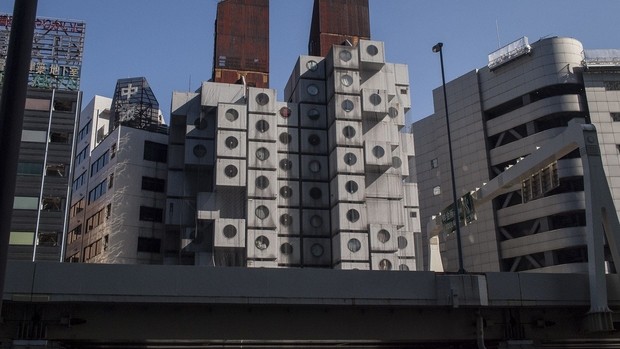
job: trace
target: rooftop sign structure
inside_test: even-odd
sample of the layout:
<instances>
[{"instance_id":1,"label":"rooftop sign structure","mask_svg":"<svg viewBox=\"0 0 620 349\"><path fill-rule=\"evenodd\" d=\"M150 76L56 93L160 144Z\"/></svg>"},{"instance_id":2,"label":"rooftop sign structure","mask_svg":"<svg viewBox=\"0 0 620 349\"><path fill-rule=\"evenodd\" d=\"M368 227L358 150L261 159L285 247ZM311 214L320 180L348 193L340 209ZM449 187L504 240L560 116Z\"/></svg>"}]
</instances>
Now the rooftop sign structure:
<instances>
[{"instance_id":1,"label":"rooftop sign structure","mask_svg":"<svg viewBox=\"0 0 620 349\"><path fill-rule=\"evenodd\" d=\"M81 68L84 44L85 22L73 20L63 20L40 17L36 19L29 79L29 86L34 88L67 90L72 91L79 90ZM12 16L3 13L0 17L0 78L3 79L8 49L9 40L12 23Z\"/></svg>"},{"instance_id":2,"label":"rooftop sign structure","mask_svg":"<svg viewBox=\"0 0 620 349\"><path fill-rule=\"evenodd\" d=\"M488 65L489 69L493 70L523 55L527 54L531 52L531 47L528 42L528 37L523 37L495 51L488 55L488 59L489 61Z\"/></svg>"}]
</instances>

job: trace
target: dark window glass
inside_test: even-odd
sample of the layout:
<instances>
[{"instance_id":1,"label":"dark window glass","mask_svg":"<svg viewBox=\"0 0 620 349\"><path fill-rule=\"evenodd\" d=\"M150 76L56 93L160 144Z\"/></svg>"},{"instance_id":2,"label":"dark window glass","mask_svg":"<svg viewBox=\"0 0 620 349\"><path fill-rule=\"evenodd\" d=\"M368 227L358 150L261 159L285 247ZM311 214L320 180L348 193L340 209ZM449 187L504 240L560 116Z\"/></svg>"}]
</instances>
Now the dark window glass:
<instances>
[{"instance_id":1,"label":"dark window glass","mask_svg":"<svg viewBox=\"0 0 620 349\"><path fill-rule=\"evenodd\" d=\"M165 163L167 162L167 144L158 143L150 141L144 141L144 154L143 158L146 160Z\"/></svg>"},{"instance_id":2,"label":"dark window glass","mask_svg":"<svg viewBox=\"0 0 620 349\"><path fill-rule=\"evenodd\" d=\"M140 206L140 220L144 221L163 222L163 209L159 208L143 206Z\"/></svg>"},{"instance_id":3,"label":"dark window glass","mask_svg":"<svg viewBox=\"0 0 620 349\"><path fill-rule=\"evenodd\" d=\"M137 251L139 252L160 253L161 251L161 240L156 238L155 238L138 237L138 242Z\"/></svg>"},{"instance_id":4,"label":"dark window glass","mask_svg":"<svg viewBox=\"0 0 620 349\"><path fill-rule=\"evenodd\" d=\"M143 176L142 179L142 190L152 191L157 192L163 192L165 191L165 187L166 181L163 179L156 178Z\"/></svg>"}]
</instances>

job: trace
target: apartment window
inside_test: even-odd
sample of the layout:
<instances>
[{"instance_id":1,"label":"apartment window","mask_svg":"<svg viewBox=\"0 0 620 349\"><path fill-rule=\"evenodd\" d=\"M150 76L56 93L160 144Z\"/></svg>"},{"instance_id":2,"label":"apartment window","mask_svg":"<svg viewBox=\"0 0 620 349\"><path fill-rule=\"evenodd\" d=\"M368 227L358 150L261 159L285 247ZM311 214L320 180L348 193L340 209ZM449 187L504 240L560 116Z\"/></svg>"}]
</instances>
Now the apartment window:
<instances>
[{"instance_id":1,"label":"apartment window","mask_svg":"<svg viewBox=\"0 0 620 349\"><path fill-rule=\"evenodd\" d=\"M86 233L101 225L105 222L105 212L106 208L103 208L88 218L86 222Z\"/></svg>"},{"instance_id":2,"label":"apartment window","mask_svg":"<svg viewBox=\"0 0 620 349\"><path fill-rule=\"evenodd\" d=\"M81 175L74 180L72 186L74 190L78 190L80 187L86 183L86 177L87 179L86 172L85 170Z\"/></svg>"},{"instance_id":3,"label":"apartment window","mask_svg":"<svg viewBox=\"0 0 620 349\"><path fill-rule=\"evenodd\" d=\"M438 160L439 159L435 158L431 160L431 168L433 169L438 167Z\"/></svg>"},{"instance_id":4,"label":"apartment window","mask_svg":"<svg viewBox=\"0 0 620 349\"><path fill-rule=\"evenodd\" d=\"M108 185L108 189L112 188L113 187L114 177L114 173L111 173L109 177Z\"/></svg>"},{"instance_id":5,"label":"apartment window","mask_svg":"<svg viewBox=\"0 0 620 349\"><path fill-rule=\"evenodd\" d=\"M620 120L620 112L611 112L610 114L613 121L615 122L619 122Z\"/></svg>"},{"instance_id":6,"label":"apartment window","mask_svg":"<svg viewBox=\"0 0 620 349\"><path fill-rule=\"evenodd\" d=\"M137 250L138 252L159 253L161 252L161 239L154 238L138 237L138 243Z\"/></svg>"},{"instance_id":7,"label":"apartment window","mask_svg":"<svg viewBox=\"0 0 620 349\"><path fill-rule=\"evenodd\" d=\"M163 209L159 208L143 206L140 206L140 214L139 219L142 221L163 222Z\"/></svg>"},{"instance_id":8,"label":"apartment window","mask_svg":"<svg viewBox=\"0 0 620 349\"><path fill-rule=\"evenodd\" d=\"M90 175L91 177L102 169L109 161L109 151L106 151L105 153L98 158L95 162L91 164L91 173Z\"/></svg>"},{"instance_id":9,"label":"apartment window","mask_svg":"<svg viewBox=\"0 0 620 349\"><path fill-rule=\"evenodd\" d=\"M410 214L410 218L416 218L417 216L417 212L415 211L411 211Z\"/></svg>"},{"instance_id":10,"label":"apartment window","mask_svg":"<svg viewBox=\"0 0 620 349\"><path fill-rule=\"evenodd\" d=\"M76 155L76 164L78 165L82 163L88 156L89 146L89 144L87 144L85 148Z\"/></svg>"},{"instance_id":11,"label":"apartment window","mask_svg":"<svg viewBox=\"0 0 620 349\"><path fill-rule=\"evenodd\" d=\"M52 247L58 246L59 236L63 233L59 232L39 232L38 237L37 245L39 246L43 246Z\"/></svg>"},{"instance_id":12,"label":"apartment window","mask_svg":"<svg viewBox=\"0 0 620 349\"><path fill-rule=\"evenodd\" d=\"M440 186L437 186L433 188L433 195L436 196L441 194L441 190Z\"/></svg>"},{"instance_id":13,"label":"apartment window","mask_svg":"<svg viewBox=\"0 0 620 349\"><path fill-rule=\"evenodd\" d=\"M81 224L69 232L67 239L69 244L80 239L82 231L82 226Z\"/></svg>"},{"instance_id":14,"label":"apartment window","mask_svg":"<svg viewBox=\"0 0 620 349\"><path fill-rule=\"evenodd\" d=\"M43 164L41 163L19 162L17 166L17 174L20 175L33 175L38 176L42 175L43 171Z\"/></svg>"},{"instance_id":15,"label":"apartment window","mask_svg":"<svg viewBox=\"0 0 620 349\"><path fill-rule=\"evenodd\" d=\"M114 158L116 154L117 148L117 144L115 143L113 144L112 145L110 149L111 153L111 154L110 158Z\"/></svg>"},{"instance_id":16,"label":"apartment window","mask_svg":"<svg viewBox=\"0 0 620 349\"><path fill-rule=\"evenodd\" d=\"M146 160L165 163L167 162L167 145L165 144L148 141L144 141L144 154L143 158Z\"/></svg>"},{"instance_id":17,"label":"apartment window","mask_svg":"<svg viewBox=\"0 0 620 349\"><path fill-rule=\"evenodd\" d=\"M93 189L89 192L88 197L88 204L89 204L95 201L106 193L107 187L107 179L105 179L100 183Z\"/></svg>"},{"instance_id":18,"label":"apartment window","mask_svg":"<svg viewBox=\"0 0 620 349\"><path fill-rule=\"evenodd\" d=\"M143 176L142 179L142 190L158 192L163 192L165 191L165 187L166 181L163 179L156 178Z\"/></svg>"},{"instance_id":19,"label":"apartment window","mask_svg":"<svg viewBox=\"0 0 620 349\"><path fill-rule=\"evenodd\" d=\"M84 203L84 199L80 199L77 203L73 204L70 209L70 217L72 218L84 210L85 206Z\"/></svg>"},{"instance_id":20,"label":"apartment window","mask_svg":"<svg viewBox=\"0 0 620 349\"><path fill-rule=\"evenodd\" d=\"M13 209L30 210L37 210L39 207L39 201L38 197L15 196L14 199Z\"/></svg>"},{"instance_id":21,"label":"apartment window","mask_svg":"<svg viewBox=\"0 0 620 349\"><path fill-rule=\"evenodd\" d=\"M92 123L90 120L85 126L81 128L78 134L78 142L82 140L88 136L90 134Z\"/></svg>"},{"instance_id":22,"label":"apartment window","mask_svg":"<svg viewBox=\"0 0 620 349\"><path fill-rule=\"evenodd\" d=\"M58 98L54 100L54 111L65 112L74 112L75 110L75 101L69 98Z\"/></svg>"}]
</instances>

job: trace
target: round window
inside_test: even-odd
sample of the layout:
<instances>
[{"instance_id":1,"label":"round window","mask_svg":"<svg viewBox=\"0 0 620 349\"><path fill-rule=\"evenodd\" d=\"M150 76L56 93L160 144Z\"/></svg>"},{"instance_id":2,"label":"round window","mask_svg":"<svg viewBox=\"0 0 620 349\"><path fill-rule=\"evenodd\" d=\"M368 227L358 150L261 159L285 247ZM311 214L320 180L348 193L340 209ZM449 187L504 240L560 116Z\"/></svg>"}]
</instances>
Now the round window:
<instances>
[{"instance_id":1,"label":"round window","mask_svg":"<svg viewBox=\"0 0 620 349\"><path fill-rule=\"evenodd\" d=\"M354 81L353 82L353 78L350 75L346 74L342 76L341 77L341 82L343 86L348 87L352 85Z\"/></svg>"},{"instance_id":2,"label":"round window","mask_svg":"<svg viewBox=\"0 0 620 349\"><path fill-rule=\"evenodd\" d=\"M263 106L269 103L270 99L268 95L264 93L259 93L255 98L258 105Z\"/></svg>"},{"instance_id":3,"label":"round window","mask_svg":"<svg viewBox=\"0 0 620 349\"><path fill-rule=\"evenodd\" d=\"M316 160L312 160L309 164L309 168L310 172L315 173L316 173L320 172L321 168L321 166L320 162Z\"/></svg>"},{"instance_id":4,"label":"round window","mask_svg":"<svg viewBox=\"0 0 620 349\"><path fill-rule=\"evenodd\" d=\"M311 254L315 257L320 257L324 254L324 250L323 246L317 243L316 243L311 246Z\"/></svg>"},{"instance_id":5,"label":"round window","mask_svg":"<svg viewBox=\"0 0 620 349\"><path fill-rule=\"evenodd\" d=\"M321 139L318 135L314 134L311 134L308 138L308 143L313 146L317 146L321 143Z\"/></svg>"},{"instance_id":6,"label":"round window","mask_svg":"<svg viewBox=\"0 0 620 349\"><path fill-rule=\"evenodd\" d=\"M404 264L400 264L402 265L399 265L399 270L402 271L408 271L410 270L408 266Z\"/></svg>"},{"instance_id":7,"label":"round window","mask_svg":"<svg viewBox=\"0 0 620 349\"><path fill-rule=\"evenodd\" d=\"M281 109L280 107L279 113L282 117L287 118L291 116L292 112L290 108L286 107L282 107Z\"/></svg>"},{"instance_id":8,"label":"round window","mask_svg":"<svg viewBox=\"0 0 620 349\"><path fill-rule=\"evenodd\" d=\"M293 222L293 217L290 215L285 213L281 215L280 220L281 225L285 226L286 227L290 226Z\"/></svg>"},{"instance_id":9,"label":"round window","mask_svg":"<svg viewBox=\"0 0 620 349\"><path fill-rule=\"evenodd\" d=\"M399 112L397 108L391 107L388 109L388 113L391 118L396 118L399 114Z\"/></svg>"},{"instance_id":10,"label":"round window","mask_svg":"<svg viewBox=\"0 0 620 349\"><path fill-rule=\"evenodd\" d=\"M310 96L317 96L319 93L319 89L315 84L311 84L307 86L307 91Z\"/></svg>"},{"instance_id":11,"label":"round window","mask_svg":"<svg viewBox=\"0 0 620 349\"><path fill-rule=\"evenodd\" d=\"M348 193L353 194L357 192L358 190L358 184L354 181L349 181L345 183L345 189Z\"/></svg>"},{"instance_id":12,"label":"round window","mask_svg":"<svg viewBox=\"0 0 620 349\"><path fill-rule=\"evenodd\" d=\"M291 160L286 159L282 159L279 163L279 167L284 171L289 171L292 167L293 165Z\"/></svg>"},{"instance_id":13,"label":"round window","mask_svg":"<svg viewBox=\"0 0 620 349\"><path fill-rule=\"evenodd\" d=\"M385 151L383 147L376 145L378 146L373 147L372 152L373 155L377 158L381 158L385 155Z\"/></svg>"},{"instance_id":14,"label":"round window","mask_svg":"<svg viewBox=\"0 0 620 349\"><path fill-rule=\"evenodd\" d=\"M374 45L369 45L366 49L367 53L371 56L376 56L379 52L378 48Z\"/></svg>"},{"instance_id":15,"label":"round window","mask_svg":"<svg viewBox=\"0 0 620 349\"><path fill-rule=\"evenodd\" d=\"M354 104L351 100L347 99L343 101L341 106L344 111L347 112L351 112L354 108Z\"/></svg>"},{"instance_id":16,"label":"round window","mask_svg":"<svg viewBox=\"0 0 620 349\"><path fill-rule=\"evenodd\" d=\"M292 135L287 132L283 132L279 135L279 139L281 143L286 144L290 144L292 140Z\"/></svg>"},{"instance_id":17,"label":"round window","mask_svg":"<svg viewBox=\"0 0 620 349\"><path fill-rule=\"evenodd\" d=\"M314 228L320 228L323 224L323 220L321 216L317 215L313 215L310 219L310 225Z\"/></svg>"},{"instance_id":18,"label":"round window","mask_svg":"<svg viewBox=\"0 0 620 349\"><path fill-rule=\"evenodd\" d=\"M279 192L282 197L287 199L291 197L293 195L293 191L291 187L287 186L282 186L284 187L281 187Z\"/></svg>"},{"instance_id":19,"label":"round window","mask_svg":"<svg viewBox=\"0 0 620 349\"><path fill-rule=\"evenodd\" d=\"M344 161L347 165L351 166L356 164L357 160L357 158L355 154L351 153L346 153L344 156Z\"/></svg>"},{"instance_id":20,"label":"round window","mask_svg":"<svg viewBox=\"0 0 620 349\"><path fill-rule=\"evenodd\" d=\"M396 169L400 168L402 165L402 160L398 157L392 157L392 167Z\"/></svg>"},{"instance_id":21,"label":"round window","mask_svg":"<svg viewBox=\"0 0 620 349\"><path fill-rule=\"evenodd\" d=\"M350 126L345 126L342 132L345 138L349 139L353 138L356 134L356 131L354 127Z\"/></svg>"},{"instance_id":22,"label":"round window","mask_svg":"<svg viewBox=\"0 0 620 349\"><path fill-rule=\"evenodd\" d=\"M408 242L406 238L404 236L400 236L397 238L398 248L400 249L404 249L408 246Z\"/></svg>"},{"instance_id":23,"label":"round window","mask_svg":"<svg viewBox=\"0 0 620 349\"><path fill-rule=\"evenodd\" d=\"M358 221L360 217L360 216L359 212L355 209L351 209L346 213L346 217L350 222L354 223Z\"/></svg>"},{"instance_id":24,"label":"round window","mask_svg":"<svg viewBox=\"0 0 620 349\"><path fill-rule=\"evenodd\" d=\"M268 247L270 243L268 238L262 235L255 239L255 244L256 248L262 251L268 248Z\"/></svg>"},{"instance_id":25,"label":"round window","mask_svg":"<svg viewBox=\"0 0 620 349\"><path fill-rule=\"evenodd\" d=\"M391 236L390 237L390 233L387 230L383 229L381 229L377 234L377 238L381 243L385 243L389 241Z\"/></svg>"},{"instance_id":26,"label":"round window","mask_svg":"<svg viewBox=\"0 0 620 349\"><path fill-rule=\"evenodd\" d=\"M369 99L371 104L375 106L379 105L381 103L382 99L380 95L375 93L375 94L370 95Z\"/></svg>"},{"instance_id":27,"label":"round window","mask_svg":"<svg viewBox=\"0 0 620 349\"><path fill-rule=\"evenodd\" d=\"M239 116L239 112L237 110L233 109L228 109L225 113L225 117L229 122L233 122L237 120Z\"/></svg>"},{"instance_id":28,"label":"round window","mask_svg":"<svg viewBox=\"0 0 620 349\"><path fill-rule=\"evenodd\" d=\"M353 238L349 240L347 244L347 247L350 251L354 253L359 251L361 248L361 243L358 239L354 238Z\"/></svg>"},{"instance_id":29,"label":"round window","mask_svg":"<svg viewBox=\"0 0 620 349\"><path fill-rule=\"evenodd\" d=\"M316 72L318 68L318 64L317 62L313 60L309 60L306 64L307 69L314 72L315 70Z\"/></svg>"},{"instance_id":30,"label":"round window","mask_svg":"<svg viewBox=\"0 0 620 349\"><path fill-rule=\"evenodd\" d=\"M268 131L270 127L269 124L266 120L258 120L256 124L256 128L259 132L264 133Z\"/></svg>"},{"instance_id":31,"label":"round window","mask_svg":"<svg viewBox=\"0 0 620 349\"><path fill-rule=\"evenodd\" d=\"M239 142L238 142L237 138L233 136L230 136L226 138L225 143L226 147L232 150L233 149L234 149L237 147Z\"/></svg>"},{"instance_id":32,"label":"round window","mask_svg":"<svg viewBox=\"0 0 620 349\"><path fill-rule=\"evenodd\" d=\"M223 234L226 238L230 239L234 238L237 234L237 228L233 225L226 225L223 229Z\"/></svg>"},{"instance_id":33,"label":"round window","mask_svg":"<svg viewBox=\"0 0 620 349\"><path fill-rule=\"evenodd\" d=\"M293 252L293 246L289 243L283 243L280 247L280 252L284 255L291 255Z\"/></svg>"},{"instance_id":34,"label":"round window","mask_svg":"<svg viewBox=\"0 0 620 349\"><path fill-rule=\"evenodd\" d=\"M237 173L238 175L238 170L236 166L232 165L229 165L225 167L224 172L227 177L232 178L236 177Z\"/></svg>"},{"instance_id":35,"label":"round window","mask_svg":"<svg viewBox=\"0 0 620 349\"><path fill-rule=\"evenodd\" d=\"M256 150L256 156L258 160L262 161L266 160L270 157L270 153L267 148L262 147Z\"/></svg>"},{"instance_id":36,"label":"round window","mask_svg":"<svg viewBox=\"0 0 620 349\"><path fill-rule=\"evenodd\" d=\"M314 108L307 110L307 117L311 120L315 121L319 119L321 114L319 110L315 108Z\"/></svg>"},{"instance_id":37,"label":"round window","mask_svg":"<svg viewBox=\"0 0 620 349\"><path fill-rule=\"evenodd\" d=\"M389 260L385 259L384 259L379 262L379 270L392 270L392 264Z\"/></svg>"},{"instance_id":38,"label":"round window","mask_svg":"<svg viewBox=\"0 0 620 349\"><path fill-rule=\"evenodd\" d=\"M207 119L205 118L200 117L195 119L194 124L197 129L202 130L206 128L207 128L208 124Z\"/></svg>"},{"instance_id":39,"label":"round window","mask_svg":"<svg viewBox=\"0 0 620 349\"><path fill-rule=\"evenodd\" d=\"M256 217L262 220L266 219L269 215L269 210L266 206L262 205L260 205L255 209L255 213Z\"/></svg>"},{"instance_id":40,"label":"round window","mask_svg":"<svg viewBox=\"0 0 620 349\"><path fill-rule=\"evenodd\" d=\"M205 146L201 144L197 144L199 145L194 146L193 151L194 155L199 158L201 158L205 156L207 152L207 150Z\"/></svg>"},{"instance_id":41,"label":"round window","mask_svg":"<svg viewBox=\"0 0 620 349\"><path fill-rule=\"evenodd\" d=\"M262 190L266 189L269 185L270 184L269 180L266 176L262 176L257 177L255 181L255 184L258 189Z\"/></svg>"},{"instance_id":42,"label":"round window","mask_svg":"<svg viewBox=\"0 0 620 349\"><path fill-rule=\"evenodd\" d=\"M310 189L309 194L311 198L315 200L319 200L322 196L322 190L316 187L314 187Z\"/></svg>"},{"instance_id":43,"label":"round window","mask_svg":"<svg viewBox=\"0 0 620 349\"><path fill-rule=\"evenodd\" d=\"M352 59L352 55L350 51L346 50L341 50L339 54L339 57L342 61L347 62L351 60Z\"/></svg>"}]
</instances>

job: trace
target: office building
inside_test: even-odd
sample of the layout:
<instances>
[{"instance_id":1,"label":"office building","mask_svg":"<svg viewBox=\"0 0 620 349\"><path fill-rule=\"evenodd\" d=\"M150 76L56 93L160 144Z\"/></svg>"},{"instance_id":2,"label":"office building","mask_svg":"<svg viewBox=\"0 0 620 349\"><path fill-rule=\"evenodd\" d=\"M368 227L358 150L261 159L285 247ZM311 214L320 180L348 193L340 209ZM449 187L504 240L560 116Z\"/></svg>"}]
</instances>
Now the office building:
<instances>
[{"instance_id":1,"label":"office building","mask_svg":"<svg viewBox=\"0 0 620 349\"><path fill-rule=\"evenodd\" d=\"M531 44L523 38L489 55L489 64L447 83L447 98L454 153L454 166L458 196L463 196L488 182L563 131L570 120L594 124L597 128L606 173L614 198L618 202L617 180L619 163L615 121L620 107L618 51L585 51L581 43L573 38L550 37ZM475 207L476 221L462 227L462 237L464 268L471 272L502 271L586 272L588 260L585 235L586 211L584 195L583 172L578 152L573 152L553 163L543 172L530 178L492 201ZM417 180L422 207L421 220L424 238L427 245L430 233L426 228L429 221L452 203L444 104L442 88L434 90L435 113L413 124L416 153ZM439 236L443 262L448 271L458 270L456 234L444 230ZM427 248L423 262L428 269L429 257Z\"/></svg>"},{"instance_id":2,"label":"office building","mask_svg":"<svg viewBox=\"0 0 620 349\"><path fill-rule=\"evenodd\" d=\"M81 66L84 44L85 26L84 22L45 18L37 18L35 24L35 41L33 45L21 143L18 162L17 177L11 225L9 259L42 260L60 261L62 257L62 242L67 228L70 186L74 139L77 134L76 126L81 103L81 95L79 91ZM0 74L4 74L12 17L8 15L0 15Z\"/></svg>"},{"instance_id":3,"label":"office building","mask_svg":"<svg viewBox=\"0 0 620 349\"><path fill-rule=\"evenodd\" d=\"M118 79L113 99L95 96L82 112L80 118L74 174L72 186L73 192L71 201L69 231L67 238L65 260L69 262L111 263L124 264L162 264L161 247L164 230L163 213L164 209L167 168L167 131L156 99L145 78Z\"/></svg>"}]
</instances>

